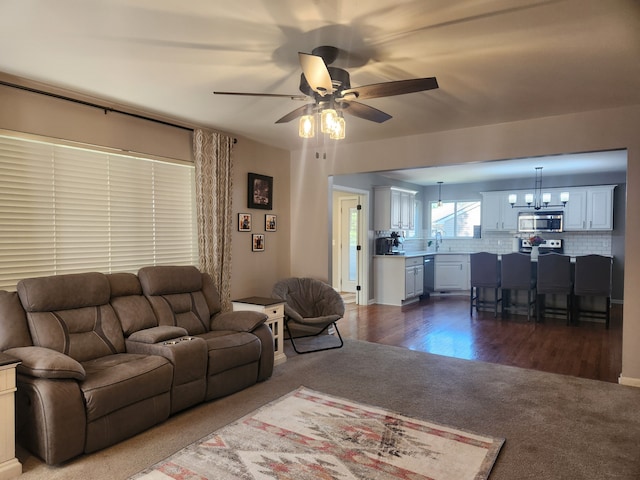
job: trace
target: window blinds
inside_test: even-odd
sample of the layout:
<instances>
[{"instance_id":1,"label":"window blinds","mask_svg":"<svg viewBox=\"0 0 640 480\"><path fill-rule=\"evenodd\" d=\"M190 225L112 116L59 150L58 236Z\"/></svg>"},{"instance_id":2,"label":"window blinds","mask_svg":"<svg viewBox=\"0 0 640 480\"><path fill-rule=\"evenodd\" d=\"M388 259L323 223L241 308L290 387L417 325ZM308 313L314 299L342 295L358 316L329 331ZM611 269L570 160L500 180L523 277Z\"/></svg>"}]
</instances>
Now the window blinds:
<instances>
[{"instance_id":1,"label":"window blinds","mask_svg":"<svg viewBox=\"0 0 640 480\"><path fill-rule=\"evenodd\" d=\"M0 289L13 289L21 278L90 271L111 272L135 272L145 265L198 265L194 173L194 165L185 165L33 140L0 135Z\"/></svg>"}]
</instances>

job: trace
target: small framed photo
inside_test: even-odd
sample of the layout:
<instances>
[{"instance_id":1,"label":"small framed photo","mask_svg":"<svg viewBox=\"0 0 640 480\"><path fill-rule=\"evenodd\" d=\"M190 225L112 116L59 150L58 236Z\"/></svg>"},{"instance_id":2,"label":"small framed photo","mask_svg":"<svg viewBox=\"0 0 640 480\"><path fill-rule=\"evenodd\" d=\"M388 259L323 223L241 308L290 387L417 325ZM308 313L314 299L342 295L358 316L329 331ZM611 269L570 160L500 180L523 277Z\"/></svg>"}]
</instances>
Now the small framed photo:
<instances>
[{"instance_id":1,"label":"small framed photo","mask_svg":"<svg viewBox=\"0 0 640 480\"><path fill-rule=\"evenodd\" d=\"M268 232L273 232L277 231L277 215L267 214L265 216L265 231Z\"/></svg>"},{"instance_id":2,"label":"small framed photo","mask_svg":"<svg viewBox=\"0 0 640 480\"><path fill-rule=\"evenodd\" d=\"M257 252L264 251L265 249L265 235L263 234L252 234L252 251Z\"/></svg>"},{"instance_id":3,"label":"small framed photo","mask_svg":"<svg viewBox=\"0 0 640 480\"><path fill-rule=\"evenodd\" d=\"M252 173L248 173L248 208L264 209L268 210L272 210L273 188L273 177Z\"/></svg>"},{"instance_id":4,"label":"small framed photo","mask_svg":"<svg viewBox=\"0 0 640 480\"><path fill-rule=\"evenodd\" d=\"M252 230L251 219L251 214L245 213L239 213L238 216L238 231L245 232L249 232Z\"/></svg>"}]
</instances>

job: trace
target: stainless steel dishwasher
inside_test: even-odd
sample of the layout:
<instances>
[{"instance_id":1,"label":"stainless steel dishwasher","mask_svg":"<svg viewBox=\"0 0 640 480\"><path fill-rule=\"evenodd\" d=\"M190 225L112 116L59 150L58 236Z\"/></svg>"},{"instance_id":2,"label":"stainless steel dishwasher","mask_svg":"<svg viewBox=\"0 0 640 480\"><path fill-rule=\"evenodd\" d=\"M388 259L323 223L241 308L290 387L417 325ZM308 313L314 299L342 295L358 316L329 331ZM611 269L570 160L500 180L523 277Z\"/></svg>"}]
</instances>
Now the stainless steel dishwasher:
<instances>
[{"instance_id":1,"label":"stainless steel dishwasher","mask_svg":"<svg viewBox=\"0 0 640 480\"><path fill-rule=\"evenodd\" d=\"M423 270L424 279L423 286L423 297L429 297L430 293L434 292L435 286L435 281L434 277L435 271L435 259L433 255L423 256L424 261L423 262L424 269Z\"/></svg>"}]
</instances>

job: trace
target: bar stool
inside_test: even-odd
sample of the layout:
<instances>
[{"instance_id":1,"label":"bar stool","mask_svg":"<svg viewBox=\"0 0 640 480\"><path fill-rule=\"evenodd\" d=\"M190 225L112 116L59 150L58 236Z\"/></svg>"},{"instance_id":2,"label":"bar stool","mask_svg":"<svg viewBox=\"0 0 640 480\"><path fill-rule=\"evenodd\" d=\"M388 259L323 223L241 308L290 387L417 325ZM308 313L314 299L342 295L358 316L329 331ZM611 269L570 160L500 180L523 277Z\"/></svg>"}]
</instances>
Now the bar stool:
<instances>
[{"instance_id":1,"label":"bar stool","mask_svg":"<svg viewBox=\"0 0 640 480\"><path fill-rule=\"evenodd\" d=\"M532 264L530 255L516 252L503 255L501 261L502 314L503 318L508 313L512 311L519 313L526 309L527 320L530 320L532 310L536 302L536 279L532 272ZM526 302L516 302L512 301L511 292L520 290L524 290L528 293Z\"/></svg>"},{"instance_id":2,"label":"bar stool","mask_svg":"<svg viewBox=\"0 0 640 480\"><path fill-rule=\"evenodd\" d=\"M609 328L610 316L612 270L613 258L600 255L587 255L576 257L575 270L574 295L574 321L578 322L580 316L591 318L604 318L607 330ZM584 309L580 307L580 296L599 297L604 297L605 301L605 305L604 310Z\"/></svg>"},{"instance_id":3,"label":"bar stool","mask_svg":"<svg viewBox=\"0 0 640 480\"><path fill-rule=\"evenodd\" d=\"M497 317L498 307L498 303L502 301L502 298L498 298L498 292L501 285L500 269L497 254L485 252L478 252L470 255L470 316L473 316L473 307L476 306L476 312L478 312L478 307L482 307L486 305L493 305L494 309L494 318ZM490 288L494 289L494 295L493 300L483 300L481 297L481 288Z\"/></svg>"},{"instance_id":4,"label":"bar stool","mask_svg":"<svg viewBox=\"0 0 640 480\"><path fill-rule=\"evenodd\" d=\"M554 253L539 255L537 265L537 322L544 315L545 311L552 313L566 313L567 324L572 323L572 291L571 266L570 257L565 255ZM566 295L566 307L560 307L555 305L551 306L546 306L545 294L562 295Z\"/></svg>"}]
</instances>

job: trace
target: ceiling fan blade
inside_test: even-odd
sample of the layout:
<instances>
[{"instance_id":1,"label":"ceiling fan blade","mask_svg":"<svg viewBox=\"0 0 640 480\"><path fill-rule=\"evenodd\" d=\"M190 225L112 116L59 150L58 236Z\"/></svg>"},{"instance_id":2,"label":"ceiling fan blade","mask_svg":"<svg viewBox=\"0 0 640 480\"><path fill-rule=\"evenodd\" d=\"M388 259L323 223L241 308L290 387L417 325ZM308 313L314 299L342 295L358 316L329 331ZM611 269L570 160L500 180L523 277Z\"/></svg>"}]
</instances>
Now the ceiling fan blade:
<instances>
[{"instance_id":1,"label":"ceiling fan blade","mask_svg":"<svg viewBox=\"0 0 640 480\"><path fill-rule=\"evenodd\" d=\"M299 52L299 59L302 70L307 81L312 90L323 96L328 93L332 93L334 90L329 72L325 63L322 57L315 55Z\"/></svg>"},{"instance_id":2,"label":"ceiling fan blade","mask_svg":"<svg viewBox=\"0 0 640 480\"><path fill-rule=\"evenodd\" d=\"M435 77L423 78L395 81L367 85L343 90L340 94L345 97L353 95L360 100L392 96L405 94L439 88Z\"/></svg>"},{"instance_id":3,"label":"ceiling fan blade","mask_svg":"<svg viewBox=\"0 0 640 480\"><path fill-rule=\"evenodd\" d=\"M378 123L382 123L392 118L392 116L386 113L367 105L357 102L349 101L351 102L343 102L342 105L343 111L357 117L372 121Z\"/></svg>"},{"instance_id":4,"label":"ceiling fan blade","mask_svg":"<svg viewBox=\"0 0 640 480\"><path fill-rule=\"evenodd\" d=\"M279 94L257 93L233 92L228 92L214 91L213 94L222 95L250 96L270 97L287 98L294 100L307 100L308 98L307 96L298 94Z\"/></svg>"},{"instance_id":5,"label":"ceiling fan blade","mask_svg":"<svg viewBox=\"0 0 640 480\"><path fill-rule=\"evenodd\" d=\"M312 113L315 106L315 104L307 104L292 111L287 114L275 122L276 124L281 123L285 123L295 119L309 113Z\"/></svg>"}]
</instances>

